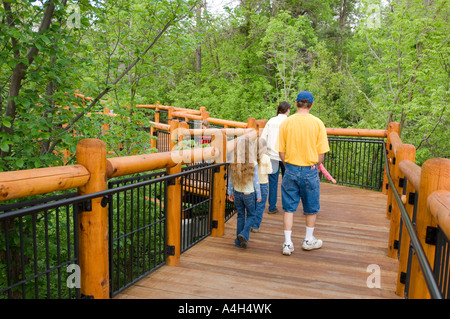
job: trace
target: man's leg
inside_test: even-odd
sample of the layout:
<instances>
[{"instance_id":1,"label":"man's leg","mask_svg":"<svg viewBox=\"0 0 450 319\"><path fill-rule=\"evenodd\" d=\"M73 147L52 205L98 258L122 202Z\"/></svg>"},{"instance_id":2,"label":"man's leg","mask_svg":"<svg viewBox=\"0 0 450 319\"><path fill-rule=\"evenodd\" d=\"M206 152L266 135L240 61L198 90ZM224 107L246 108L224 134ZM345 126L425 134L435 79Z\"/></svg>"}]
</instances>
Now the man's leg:
<instances>
[{"instance_id":1,"label":"man's leg","mask_svg":"<svg viewBox=\"0 0 450 319\"><path fill-rule=\"evenodd\" d=\"M317 214L320 209L320 182L318 176L317 167L315 164L314 168L304 168L304 173L302 181L303 185L301 193L303 208L306 219L306 231L305 238L301 247L306 250L311 250L320 248L322 245L322 240L316 239L313 235L317 218Z\"/></svg>"},{"instance_id":2,"label":"man's leg","mask_svg":"<svg viewBox=\"0 0 450 319\"><path fill-rule=\"evenodd\" d=\"M293 223L293 216L294 214L290 212L284 212L284 217L283 222L284 230L292 231Z\"/></svg>"},{"instance_id":3,"label":"man's leg","mask_svg":"<svg viewBox=\"0 0 450 319\"><path fill-rule=\"evenodd\" d=\"M294 250L294 246L291 237L292 232L293 222L294 213L290 212L284 212L283 223L285 240L283 246L283 252L281 252L285 255L291 255L291 254Z\"/></svg>"},{"instance_id":4,"label":"man's leg","mask_svg":"<svg viewBox=\"0 0 450 319\"><path fill-rule=\"evenodd\" d=\"M306 217L306 230L305 239L306 241L310 241L314 239L313 233L314 231L316 219L317 214L313 214L315 215L305 215Z\"/></svg>"},{"instance_id":5,"label":"man's leg","mask_svg":"<svg viewBox=\"0 0 450 319\"><path fill-rule=\"evenodd\" d=\"M283 255L290 255L294 251L294 247L291 238L292 229L293 225L294 214L298 207L300 201L299 186L297 182L298 179L296 175L299 169L299 167L292 165L287 165L286 170L290 172L289 174L285 174L282 180L281 186L282 200L282 204L284 212L283 223L285 237L285 241L283 245Z\"/></svg>"},{"instance_id":6,"label":"man's leg","mask_svg":"<svg viewBox=\"0 0 450 319\"><path fill-rule=\"evenodd\" d=\"M317 214L313 214L309 215L305 215L306 217L306 227L309 227L314 228L315 226Z\"/></svg>"},{"instance_id":7,"label":"man's leg","mask_svg":"<svg viewBox=\"0 0 450 319\"><path fill-rule=\"evenodd\" d=\"M322 247L323 241L320 239L316 239L313 235L317 214L306 214L306 233L305 238L302 244L302 248L305 250L311 250L318 249Z\"/></svg>"},{"instance_id":8,"label":"man's leg","mask_svg":"<svg viewBox=\"0 0 450 319\"><path fill-rule=\"evenodd\" d=\"M284 212L283 226L284 226L285 241L284 244L291 245L292 245L291 235L292 231L293 223L293 218L294 214L290 212Z\"/></svg>"}]
</instances>

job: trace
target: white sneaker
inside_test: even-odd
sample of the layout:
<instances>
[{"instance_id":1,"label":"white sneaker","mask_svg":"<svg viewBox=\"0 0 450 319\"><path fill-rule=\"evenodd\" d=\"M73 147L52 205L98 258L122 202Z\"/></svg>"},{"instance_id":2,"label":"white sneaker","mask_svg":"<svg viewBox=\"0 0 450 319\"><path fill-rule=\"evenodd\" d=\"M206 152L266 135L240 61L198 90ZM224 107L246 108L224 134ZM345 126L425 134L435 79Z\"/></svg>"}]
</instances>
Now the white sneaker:
<instances>
[{"instance_id":1,"label":"white sneaker","mask_svg":"<svg viewBox=\"0 0 450 319\"><path fill-rule=\"evenodd\" d=\"M292 243L290 244L285 244L287 243L283 244L283 249L282 253L283 255L287 255L290 256L294 250L294 247Z\"/></svg>"},{"instance_id":2,"label":"white sneaker","mask_svg":"<svg viewBox=\"0 0 450 319\"><path fill-rule=\"evenodd\" d=\"M321 248L323 243L321 239L318 239L314 238L310 241L304 240L302 244L302 248L305 250L312 250Z\"/></svg>"}]
</instances>

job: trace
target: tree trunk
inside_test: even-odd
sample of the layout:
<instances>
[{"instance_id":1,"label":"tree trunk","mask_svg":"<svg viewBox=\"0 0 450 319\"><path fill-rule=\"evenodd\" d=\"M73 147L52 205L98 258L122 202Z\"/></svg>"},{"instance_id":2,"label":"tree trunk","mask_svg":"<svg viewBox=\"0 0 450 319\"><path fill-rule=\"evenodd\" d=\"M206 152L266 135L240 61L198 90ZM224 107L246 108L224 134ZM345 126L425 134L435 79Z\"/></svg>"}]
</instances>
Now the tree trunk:
<instances>
[{"instance_id":1,"label":"tree trunk","mask_svg":"<svg viewBox=\"0 0 450 319\"><path fill-rule=\"evenodd\" d=\"M14 131L14 123L16 115L16 102L14 98L18 97L22 86L22 81L24 78L29 65L30 66L39 52L38 48L34 45L28 52L25 58L28 60L28 66L21 62L17 63L14 68L12 73L8 95L9 99L7 103L4 115L10 118L10 123L9 127L2 125L1 132L11 135ZM50 27L52 18L55 8L54 0L50 0L47 4L38 32L41 36L44 31ZM10 152L11 147L8 151L0 151L0 157L5 158ZM4 4L5 11L12 11L9 3L5 1ZM16 39L12 38L12 44L17 43ZM14 53L16 55L21 53ZM12 27L14 24L10 24Z\"/></svg>"},{"instance_id":2,"label":"tree trunk","mask_svg":"<svg viewBox=\"0 0 450 319\"><path fill-rule=\"evenodd\" d=\"M198 45L195 52L195 72L197 75L196 86L198 87L200 84L200 78L199 74L201 73L201 66L202 62L201 53L201 43L198 43ZM200 3L197 9L196 14L196 29L197 34L201 34L201 26L200 28L201 22L201 17L203 4L201 3Z\"/></svg>"}]
</instances>

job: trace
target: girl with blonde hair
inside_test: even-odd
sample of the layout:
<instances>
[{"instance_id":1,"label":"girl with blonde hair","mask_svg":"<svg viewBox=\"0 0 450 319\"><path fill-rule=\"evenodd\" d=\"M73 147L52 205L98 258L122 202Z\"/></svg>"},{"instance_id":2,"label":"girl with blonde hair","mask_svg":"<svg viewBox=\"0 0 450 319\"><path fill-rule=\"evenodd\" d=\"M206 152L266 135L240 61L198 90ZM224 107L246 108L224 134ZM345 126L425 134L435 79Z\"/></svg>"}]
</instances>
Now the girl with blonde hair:
<instances>
[{"instance_id":1,"label":"girl with blonde hair","mask_svg":"<svg viewBox=\"0 0 450 319\"><path fill-rule=\"evenodd\" d=\"M258 165L256 161L256 147L250 140L248 136L244 136L237 139L237 144L233 152L232 160L230 164L230 175L228 183L228 199L235 204L237 212L237 226L235 243L237 247L246 248L249 238L251 228L255 221L256 207L256 203L261 201L261 192L259 182L258 169Z\"/></svg>"}]
</instances>

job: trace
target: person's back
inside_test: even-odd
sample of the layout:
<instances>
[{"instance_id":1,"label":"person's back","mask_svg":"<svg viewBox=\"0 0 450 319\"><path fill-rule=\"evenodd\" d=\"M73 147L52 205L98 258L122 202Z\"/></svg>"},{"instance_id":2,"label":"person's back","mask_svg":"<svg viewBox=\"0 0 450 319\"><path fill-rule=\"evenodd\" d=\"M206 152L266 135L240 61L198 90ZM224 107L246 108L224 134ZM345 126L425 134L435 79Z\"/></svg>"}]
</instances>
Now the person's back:
<instances>
[{"instance_id":1,"label":"person's back","mask_svg":"<svg viewBox=\"0 0 450 319\"><path fill-rule=\"evenodd\" d=\"M277 116L270 119L266 124L260 137L263 138L267 141L267 153L270 158L274 160L280 161L278 152L275 147L278 137L279 128L282 122L287 119L287 114L278 114Z\"/></svg>"},{"instance_id":2,"label":"person's back","mask_svg":"<svg viewBox=\"0 0 450 319\"><path fill-rule=\"evenodd\" d=\"M322 154L328 151L328 144L325 126L320 119L311 114L298 114L298 113L291 116L282 122L280 126L279 145L283 145L286 146L278 151L285 152L285 162L293 165L302 166L309 166L319 163L318 154Z\"/></svg>"},{"instance_id":3,"label":"person's back","mask_svg":"<svg viewBox=\"0 0 450 319\"><path fill-rule=\"evenodd\" d=\"M285 239L283 246L283 255L290 255L295 250L291 237L293 222L293 216L296 211L301 199L302 203L303 213L306 217L306 235L301 247L306 250L313 250L322 247L322 240L316 239L313 235L317 214L320 209L320 183L318 175L318 166L323 162L324 154L329 151L326 129L322 121L309 113L313 104L313 97L310 92L304 91L298 94L296 101L297 113L282 122L280 128L277 146L281 160L286 164L285 174L281 185L284 216L283 220Z\"/></svg>"},{"instance_id":4,"label":"person's back","mask_svg":"<svg viewBox=\"0 0 450 319\"><path fill-rule=\"evenodd\" d=\"M267 153L271 160L272 172L269 176L269 185L268 198L269 206L268 211L270 215L279 212L276 206L277 202L278 186L278 181L280 170L283 177L285 168L279 156L278 150L275 148L278 140L279 128L282 122L287 119L290 112L291 105L285 101L279 103L277 110L277 116L271 118L266 124L260 137L267 141Z\"/></svg>"}]
</instances>

